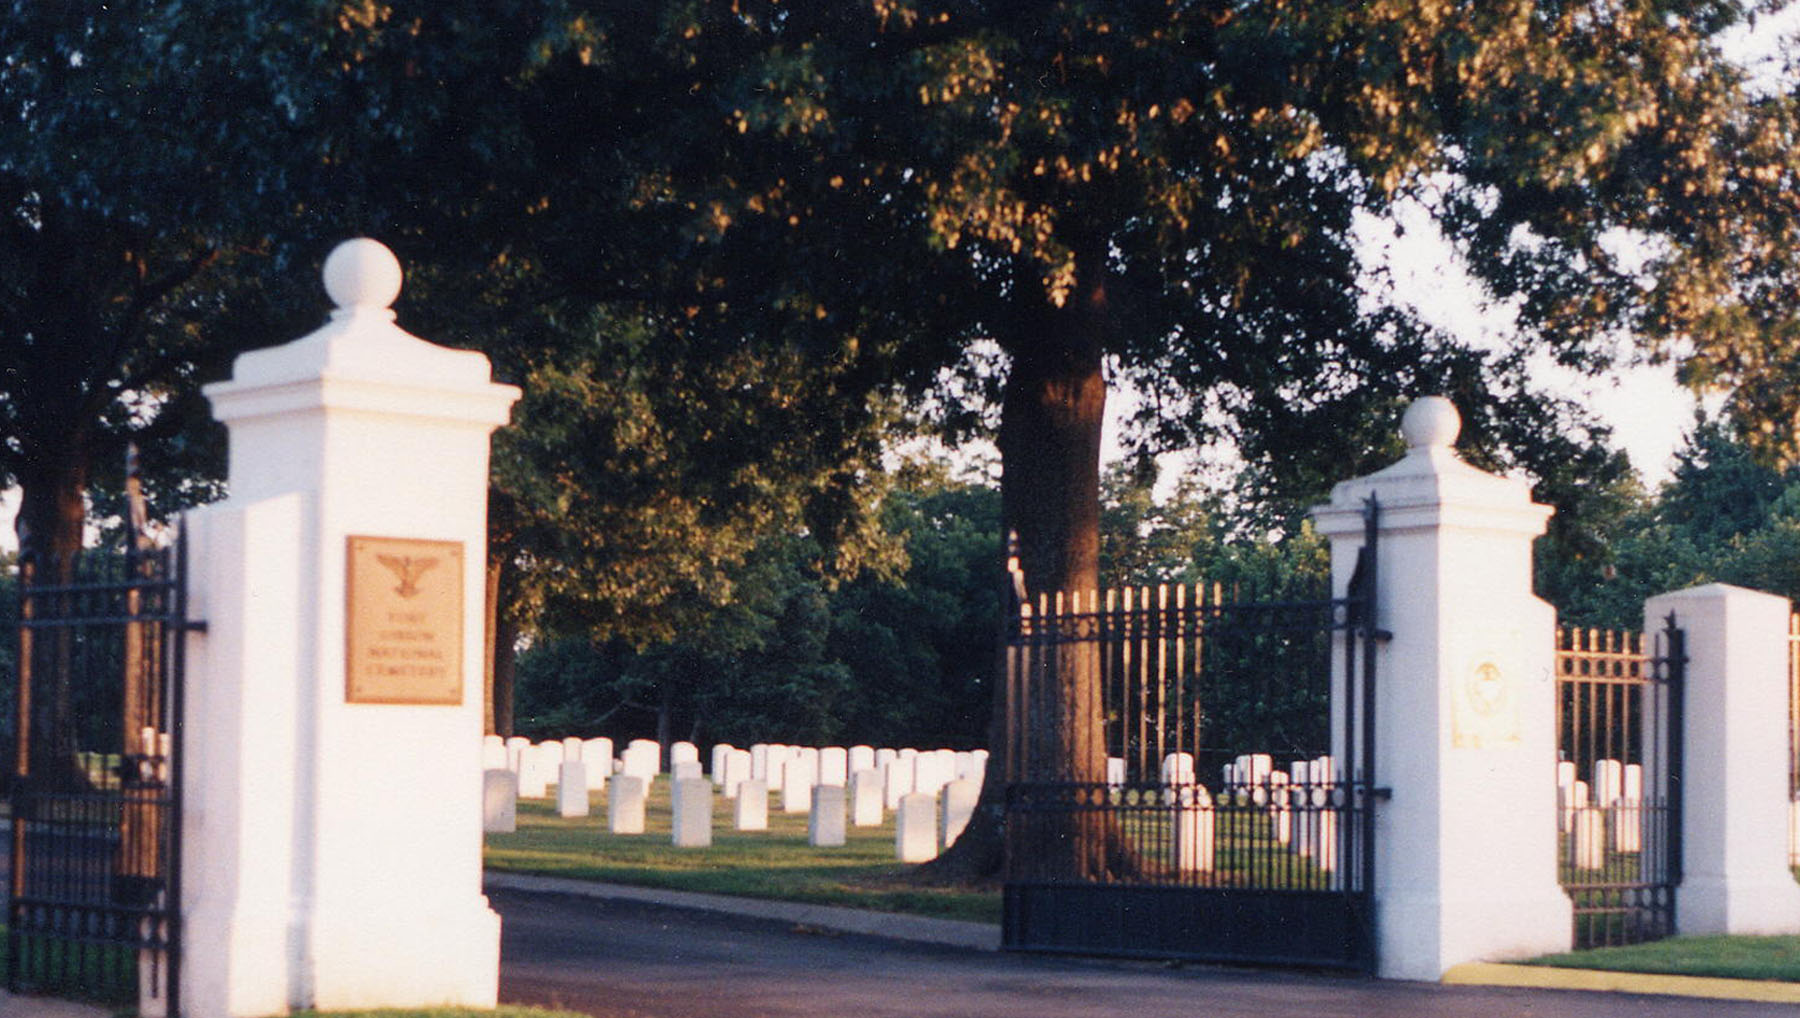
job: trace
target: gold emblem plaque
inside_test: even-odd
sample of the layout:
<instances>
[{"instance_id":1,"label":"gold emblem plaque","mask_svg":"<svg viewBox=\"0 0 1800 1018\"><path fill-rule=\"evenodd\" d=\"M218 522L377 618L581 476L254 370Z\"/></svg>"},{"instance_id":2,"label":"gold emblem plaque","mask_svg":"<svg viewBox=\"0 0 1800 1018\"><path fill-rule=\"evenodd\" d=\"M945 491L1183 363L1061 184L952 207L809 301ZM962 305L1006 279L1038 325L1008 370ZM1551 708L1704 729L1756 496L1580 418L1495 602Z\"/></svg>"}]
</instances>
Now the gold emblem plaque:
<instances>
[{"instance_id":1,"label":"gold emblem plaque","mask_svg":"<svg viewBox=\"0 0 1800 1018\"><path fill-rule=\"evenodd\" d=\"M463 547L460 542L362 536L348 536L346 698L351 703L454 705L463 703Z\"/></svg>"}]
</instances>

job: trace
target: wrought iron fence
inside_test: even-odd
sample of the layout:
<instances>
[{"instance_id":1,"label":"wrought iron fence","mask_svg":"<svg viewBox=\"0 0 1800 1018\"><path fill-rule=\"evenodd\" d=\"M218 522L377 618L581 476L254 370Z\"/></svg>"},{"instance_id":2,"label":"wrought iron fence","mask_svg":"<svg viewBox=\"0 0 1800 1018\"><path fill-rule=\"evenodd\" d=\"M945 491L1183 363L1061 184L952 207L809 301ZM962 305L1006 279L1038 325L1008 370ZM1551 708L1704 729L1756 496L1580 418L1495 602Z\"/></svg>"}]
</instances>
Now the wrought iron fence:
<instances>
[{"instance_id":1,"label":"wrought iron fence","mask_svg":"<svg viewBox=\"0 0 1800 1018\"><path fill-rule=\"evenodd\" d=\"M14 779L11 794L11 865L4 981L13 991L60 992L120 1001L136 999L146 984L173 991L178 925L176 912L179 842L176 768L181 631L185 609L178 548L86 552L66 562L27 556L21 560Z\"/></svg>"},{"instance_id":2,"label":"wrought iron fence","mask_svg":"<svg viewBox=\"0 0 1800 1018\"><path fill-rule=\"evenodd\" d=\"M1021 606L1005 659L1006 870L1002 943L1012 949L1288 963L1369 970L1374 958L1370 889L1373 875L1370 726L1376 507L1371 503L1361 565L1346 597L1275 601L1233 601L1220 587L1165 586L1043 597Z\"/></svg>"},{"instance_id":3,"label":"wrought iron fence","mask_svg":"<svg viewBox=\"0 0 1800 1018\"><path fill-rule=\"evenodd\" d=\"M1675 930L1675 889L1680 881L1680 695L1681 633L1671 623L1654 637L1654 653L1641 632L1560 629L1557 648L1558 803L1559 879L1574 903L1576 948L1636 943L1670 936Z\"/></svg>"},{"instance_id":4,"label":"wrought iron fence","mask_svg":"<svg viewBox=\"0 0 1800 1018\"><path fill-rule=\"evenodd\" d=\"M1348 599L1286 602L1230 602L1218 587L1163 586L1045 599L1023 607L1008 659L1010 717L1006 750L1011 878L1032 881L1078 880L1292 890L1360 889L1366 795L1331 755L1331 657L1350 611ZM1055 730L1061 705L1043 690L1079 679L1058 672L1090 668L1103 725L1104 773L1071 770L1069 753ZM1101 845L1087 855L1034 848L1080 836Z\"/></svg>"},{"instance_id":5,"label":"wrought iron fence","mask_svg":"<svg viewBox=\"0 0 1800 1018\"><path fill-rule=\"evenodd\" d=\"M1010 854L1008 881L1032 883L1075 882L1285 891L1361 891L1366 802L1355 783L1322 782L1224 785L1212 790L1198 784L1146 787L1038 783L1011 786L1007 803L1009 840L1022 850ZM1084 831L1097 832L1095 865L1079 870L1078 855L1030 849L1074 837Z\"/></svg>"}]
</instances>

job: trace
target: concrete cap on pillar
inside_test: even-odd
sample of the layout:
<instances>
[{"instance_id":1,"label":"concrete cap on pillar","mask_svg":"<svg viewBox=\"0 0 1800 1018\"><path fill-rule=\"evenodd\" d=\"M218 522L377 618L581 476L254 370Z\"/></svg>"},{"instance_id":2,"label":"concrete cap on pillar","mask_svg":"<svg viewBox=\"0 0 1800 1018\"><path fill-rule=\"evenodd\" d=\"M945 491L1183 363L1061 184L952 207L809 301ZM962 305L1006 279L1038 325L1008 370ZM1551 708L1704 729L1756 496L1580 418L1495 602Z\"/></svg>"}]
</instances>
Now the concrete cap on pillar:
<instances>
[{"instance_id":1,"label":"concrete cap on pillar","mask_svg":"<svg viewBox=\"0 0 1800 1018\"><path fill-rule=\"evenodd\" d=\"M401 288L403 274L399 261L392 251L380 242L369 238L356 238L339 243L325 260L322 273L326 292L337 307L333 317L358 313L389 311Z\"/></svg>"},{"instance_id":2,"label":"concrete cap on pillar","mask_svg":"<svg viewBox=\"0 0 1800 1018\"><path fill-rule=\"evenodd\" d=\"M503 424L519 392L515 387L492 384L490 360L478 351L441 347L408 333L397 324L391 306L400 292L404 274L397 256L380 241L364 237L339 243L326 258L321 271L324 289L335 306L324 326L293 342L247 351L234 360L232 379L203 387L220 421L326 406L369 409L493 425Z\"/></svg>"},{"instance_id":3,"label":"concrete cap on pillar","mask_svg":"<svg viewBox=\"0 0 1800 1018\"><path fill-rule=\"evenodd\" d=\"M1409 449L1452 447L1460 432L1462 422L1458 411L1450 400L1440 395L1432 395L1415 400L1404 413L1401 423L1401 432Z\"/></svg>"},{"instance_id":4,"label":"concrete cap on pillar","mask_svg":"<svg viewBox=\"0 0 1800 1018\"><path fill-rule=\"evenodd\" d=\"M1459 459L1453 446L1461 431L1461 416L1453 402L1439 394L1417 398L1402 415L1400 430L1409 450L1401 460L1377 472L1335 484L1329 504L1316 507L1312 514L1321 534L1361 534L1363 505L1371 495L1378 497L1388 524L1398 525L1412 509L1425 512L1434 520L1448 519L1442 513L1451 512L1465 524L1500 530L1518 530L1534 535L1541 533L1551 509L1531 502L1529 480L1488 474Z\"/></svg>"}]
</instances>

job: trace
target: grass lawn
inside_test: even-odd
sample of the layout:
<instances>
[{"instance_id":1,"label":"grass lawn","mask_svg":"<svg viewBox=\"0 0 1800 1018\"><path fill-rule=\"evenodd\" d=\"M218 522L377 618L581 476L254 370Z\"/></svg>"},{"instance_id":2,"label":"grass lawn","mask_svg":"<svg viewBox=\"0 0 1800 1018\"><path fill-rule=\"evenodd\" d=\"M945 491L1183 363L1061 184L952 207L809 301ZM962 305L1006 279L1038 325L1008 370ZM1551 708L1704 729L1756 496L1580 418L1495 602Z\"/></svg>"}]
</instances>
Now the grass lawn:
<instances>
[{"instance_id":1,"label":"grass lawn","mask_svg":"<svg viewBox=\"0 0 1800 1018\"><path fill-rule=\"evenodd\" d=\"M671 889L844 906L997 923L1000 917L1000 891L937 888L917 885L908 876L913 867L896 863L892 815L879 827L849 829L845 847L816 849L807 843L807 815L780 813L778 794L770 797L769 831L740 833L733 828L732 801L715 795L713 846L702 849L675 849L671 843L669 781L660 777L651 788L644 835L613 835L607 832L605 794L592 793L590 817L565 819L555 815L553 800L520 800L517 833L486 835L485 864L491 870L580 878Z\"/></svg>"},{"instance_id":2,"label":"grass lawn","mask_svg":"<svg viewBox=\"0 0 1800 1018\"><path fill-rule=\"evenodd\" d=\"M1800 936L1696 936L1673 938L1639 945L1605 948L1545 956L1528 964L1631 972L1800 982Z\"/></svg>"}]
</instances>

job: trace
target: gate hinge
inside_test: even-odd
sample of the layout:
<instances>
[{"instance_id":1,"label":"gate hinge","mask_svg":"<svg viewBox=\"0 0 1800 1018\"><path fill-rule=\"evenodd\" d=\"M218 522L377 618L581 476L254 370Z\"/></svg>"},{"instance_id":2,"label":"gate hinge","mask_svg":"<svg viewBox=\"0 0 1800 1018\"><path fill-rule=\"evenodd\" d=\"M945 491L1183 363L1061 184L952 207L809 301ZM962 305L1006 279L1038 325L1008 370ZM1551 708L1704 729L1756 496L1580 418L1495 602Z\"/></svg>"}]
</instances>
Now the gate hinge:
<instances>
[{"instance_id":1,"label":"gate hinge","mask_svg":"<svg viewBox=\"0 0 1800 1018\"><path fill-rule=\"evenodd\" d=\"M1386 643L1392 640L1394 633L1385 629L1363 627L1359 629L1359 634L1365 639L1372 640L1379 643Z\"/></svg>"},{"instance_id":2,"label":"gate hinge","mask_svg":"<svg viewBox=\"0 0 1800 1018\"><path fill-rule=\"evenodd\" d=\"M1384 801L1391 801L1393 791L1391 787L1376 787L1368 789L1367 794L1372 798Z\"/></svg>"},{"instance_id":3,"label":"gate hinge","mask_svg":"<svg viewBox=\"0 0 1800 1018\"><path fill-rule=\"evenodd\" d=\"M178 623L177 628L184 632L206 633L208 630L208 622L205 620L188 620Z\"/></svg>"}]
</instances>

